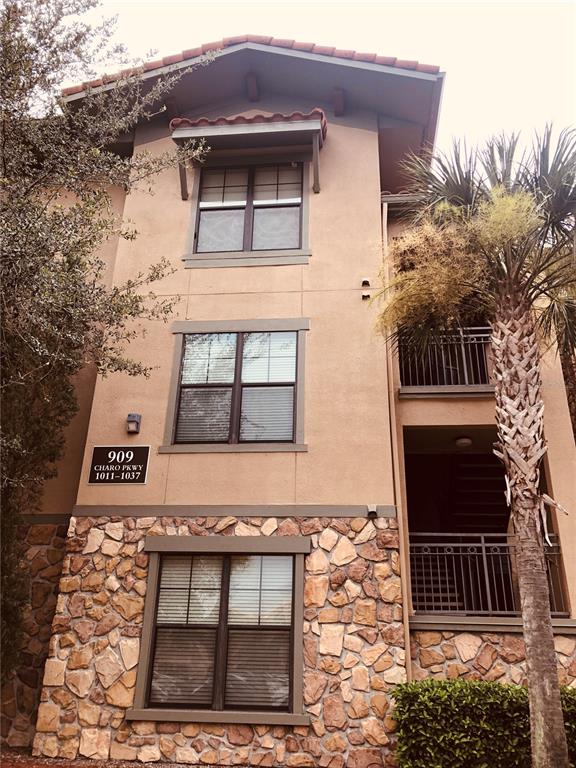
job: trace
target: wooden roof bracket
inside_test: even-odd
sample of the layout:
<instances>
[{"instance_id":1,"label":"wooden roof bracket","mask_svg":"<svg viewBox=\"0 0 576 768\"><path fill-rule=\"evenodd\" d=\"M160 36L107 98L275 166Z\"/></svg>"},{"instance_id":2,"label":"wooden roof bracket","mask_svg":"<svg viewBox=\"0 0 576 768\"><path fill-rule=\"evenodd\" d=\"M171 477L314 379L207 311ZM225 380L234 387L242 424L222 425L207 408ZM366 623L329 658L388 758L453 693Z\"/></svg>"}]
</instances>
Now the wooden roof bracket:
<instances>
[{"instance_id":1,"label":"wooden roof bracket","mask_svg":"<svg viewBox=\"0 0 576 768\"><path fill-rule=\"evenodd\" d=\"M247 96L250 102L258 102L260 99L260 92L258 79L255 73L251 72L246 75L245 79L246 89Z\"/></svg>"},{"instance_id":2,"label":"wooden roof bracket","mask_svg":"<svg viewBox=\"0 0 576 768\"><path fill-rule=\"evenodd\" d=\"M183 201L187 201L189 196L187 178L187 173L185 164L183 162L179 162L178 166L180 183L181 194L181 198Z\"/></svg>"},{"instance_id":3,"label":"wooden roof bracket","mask_svg":"<svg viewBox=\"0 0 576 768\"><path fill-rule=\"evenodd\" d=\"M345 111L345 90L339 87L335 87L332 92L332 97L333 111L335 116L340 116L344 115Z\"/></svg>"},{"instance_id":4,"label":"wooden roof bracket","mask_svg":"<svg viewBox=\"0 0 576 768\"><path fill-rule=\"evenodd\" d=\"M320 144L320 131L314 133L312 140L313 144L313 190L315 194L320 192L319 158Z\"/></svg>"}]
</instances>

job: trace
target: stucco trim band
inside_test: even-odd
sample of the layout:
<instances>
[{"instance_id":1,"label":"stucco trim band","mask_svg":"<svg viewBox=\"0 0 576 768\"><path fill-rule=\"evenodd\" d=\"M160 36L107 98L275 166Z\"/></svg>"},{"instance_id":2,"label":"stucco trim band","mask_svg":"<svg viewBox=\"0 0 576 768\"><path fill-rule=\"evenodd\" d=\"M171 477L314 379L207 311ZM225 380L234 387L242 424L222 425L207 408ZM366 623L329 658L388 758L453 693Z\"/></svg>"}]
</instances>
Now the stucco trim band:
<instances>
[{"instance_id":1,"label":"stucco trim band","mask_svg":"<svg viewBox=\"0 0 576 768\"><path fill-rule=\"evenodd\" d=\"M409 622L410 630L426 631L435 630L457 631L500 632L511 634L523 632L522 621L520 617L484 617L431 615L419 615L410 617ZM576 635L576 619L562 618L552 618L552 625L555 634L570 635Z\"/></svg>"},{"instance_id":2,"label":"stucco trim band","mask_svg":"<svg viewBox=\"0 0 576 768\"><path fill-rule=\"evenodd\" d=\"M200 453L249 453L308 452L308 445L301 443L202 443L190 444L181 444L163 445L158 447L158 454L177 454Z\"/></svg>"},{"instance_id":3,"label":"stucco trim band","mask_svg":"<svg viewBox=\"0 0 576 768\"><path fill-rule=\"evenodd\" d=\"M194 321L188 320L174 322L171 326L171 332L175 334L229 332L264 332L310 330L310 318L275 318L273 319L252 319L223 321L219 320Z\"/></svg>"},{"instance_id":4,"label":"stucco trim band","mask_svg":"<svg viewBox=\"0 0 576 768\"><path fill-rule=\"evenodd\" d=\"M73 515L80 517L183 517L187 518L211 516L216 517L234 516L239 517L328 517L338 518L347 517L367 517L368 505L334 505L292 504L282 505L268 504L266 505L76 505L73 510ZM396 518L396 507L392 505L376 505L377 518Z\"/></svg>"},{"instance_id":5,"label":"stucco trim band","mask_svg":"<svg viewBox=\"0 0 576 768\"><path fill-rule=\"evenodd\" d=\"M214 537L188 536L152 536L148 535L145 539L145 552L171 552L202 553L211 552L243 554L293 554L298 553L309 554L311 550L311 543L309 537L291 536L266 537L256 536Z\"/></svg>"}]
</instances>

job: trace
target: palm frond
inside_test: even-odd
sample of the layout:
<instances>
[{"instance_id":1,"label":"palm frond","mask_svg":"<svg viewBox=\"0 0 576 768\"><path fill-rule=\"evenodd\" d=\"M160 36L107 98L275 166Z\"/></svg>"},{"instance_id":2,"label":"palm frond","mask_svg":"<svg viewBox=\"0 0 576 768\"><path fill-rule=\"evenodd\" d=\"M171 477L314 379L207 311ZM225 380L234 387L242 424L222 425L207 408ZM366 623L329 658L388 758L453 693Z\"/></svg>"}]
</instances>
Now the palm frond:
<instances>
[{"instance_id":1,"label":"palm frond","mask_svg":"<svg viewBox=\"0 0 576 768\"><path fill-rule=\"evenodd\" d=\"M576 289L572 295L562 292L550 298L548 304L536 311L538 327L545 339L554 340L561 354L570 355L576 354Z\"/></svg>"},{"instance_id":2,"label":"palm frond","mask_svg":"<svg viewBox=\"0 0 576 768\"><path fill-rule=\"evenodd\" d=\"M559 135L554 147L553 145L552 128L549 124L543 132L535 137L528 166L523 176L523 184L535 197L542 206L552 236L569 236L574 234L574 218L576 211L576 129L565 129Z\"/></svg>"},{"instance_id":3,"label":"palm frond","mask_svg":"<svg viewBox=\"0 0 576 768\"><path fill-rule=\"evenodd\" d=\"M510 297L534 309L542 332L551 339L556 333L564 351L575 342L576 248L575 229L576 199L576 129L567 129L554 139L550 125L536 138L531 149L520 153L518 134L493 136L480 150L469 149L465 143L455 142L450 152L408 157L402 166L415 201L411 214L413 224L389 250L396 267L392 295L380 317L380 329L392 340L422 351L439 337L469 323L473 316L489 319Z\"/></svg>"},{"instance_id":4,"label":"palm frond","mask_svg":"<svg viewBox=\"0 0 576 768\"><path fill-rule=\"evenodd\" d=\"M502 134L490 138L480 153L481 166L485 173L490 188L502 187L509 192L517 190L520 185L520 177L524 163L524 154L517 158L517 153L519 134L508 135Z\"/></svg>"},{"instance_id":5,"label":"palm frond","mask_svg":"<svg viewBox=\"0 0 576 768\"><path fill-rule=\"evenodd\" d=\"M476 150L469 150L465 144L455 141L451 152L419 155L412 153L401 163L401 168L407 181L407 191L415 196L417 201L410 211L416 221L435 213L445 207L462 210L466 214L473 211L480 196L485 193L478 171L478 156Z\"/></svg>"}]
</instances>

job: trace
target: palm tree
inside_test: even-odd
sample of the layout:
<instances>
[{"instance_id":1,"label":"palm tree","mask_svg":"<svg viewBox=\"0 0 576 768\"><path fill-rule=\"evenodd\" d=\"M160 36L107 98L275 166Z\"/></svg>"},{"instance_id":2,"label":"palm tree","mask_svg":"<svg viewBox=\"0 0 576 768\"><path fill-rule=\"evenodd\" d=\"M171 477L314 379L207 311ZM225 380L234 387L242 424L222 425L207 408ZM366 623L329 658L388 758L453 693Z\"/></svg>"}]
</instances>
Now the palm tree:
<instances>
[{"instance_id":1,"label":"palm tree","mask_svg":"<svg viewBox=\"0 0 576 768\"><path fill-rule=\"evenodd\" d=\"M497 437L494 451L504 465L511 519L517 542L517 569L527 661L533 768L569 768L554 647L544 546L547 506L559 506L540 489L540 467L546 451L540 365L542 354L549 346L556 346L564 361L573 361L576 344L576 272L574 252L576 197L576 131L564 130L554 145L549 127L524 154L519 153L517 136L493 138L476 151L455 143L452 153L425 157L411 156L404 165L414 202L408 214L412 225L390 246L395 275L382 291L385 302L379 322L384 334L422 351L444 333L473 324L482 316L491 325L491 350L494 370Z\"/></svg>"}]
</instances>

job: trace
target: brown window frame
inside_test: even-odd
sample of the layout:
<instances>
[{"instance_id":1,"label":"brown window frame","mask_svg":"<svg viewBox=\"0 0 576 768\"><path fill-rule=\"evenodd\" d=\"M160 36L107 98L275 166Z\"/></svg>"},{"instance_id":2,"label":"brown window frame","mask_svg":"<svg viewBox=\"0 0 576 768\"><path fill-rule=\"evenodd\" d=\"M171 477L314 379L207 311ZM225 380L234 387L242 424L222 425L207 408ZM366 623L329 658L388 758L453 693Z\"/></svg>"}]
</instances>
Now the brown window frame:
<instances>
[{"instance_id":1,"label":"brown window frame","mask_svg":"<svg viewBox=\"0 0 576 768\"><path fill-rule=\"evenodd\" d=\"M208 557L222 557L222 569L220 587L220 599L218 623L216 627L216 637L214 653L214 670L211 709L215 711L249 711L251 707L226 706L225 701L229 653L228 641L230 626L228 622L230 591L231 562L232 554L209 553ZM296 561L294 554L288 554L292 559L291 625L251 625L233 626L233 630L254 630L264 632L281 628L289 635L289 647L290 657L293 657L294 641L294 594ZM156 602L156 616L152 646L152 660L154 659L158 627L164 626L200 629L206 627L213 629L215 625L201 624L162 624L158 622L157 613L159 602L159 592ZM289 712L293 688L293 669L291 664L288 679L289 690L287 707L260 707L260 711ZM159 708L204 709L189 703L175 705L168 703L155 703L152 705ZM146 697L147 703L151 700L152 668L151 664ZM170 557L169 552L160 556L159 576L160 580L165 559ZM263 555L253 553L250 557L273 557L279 555ZM190 554L191 559L196 555Z\"/></svg>"},{"instance_id":2,"label":"brown window frame","mask_svg":"<svg viewBox=\"0 0 576 768\"><path fill-rule=\"evenodd\" d=\"M303 241L304 175L304 164L301 160L292 162L300 168L301 173L300 186L300 202L280 204L254 205L254 184L255 172L257 168L276 167L290 164L286 162L276 162L225 166L217 169L225 172L247 169L248 175L246 201L245 205L238 205L231 201L227 204L223 202L221 206L203 209L200 200L202 189L202 183L205 172L203 168L200 173L197 207L193 238L193 253L198 256L209 259L213 253L227 253L231 254L248 253L264 254L282 250L301 250ZM282 207L299 208L298 245L279 249L278 247L262 249L263 248L253 249L253 233L254 209L272 209ZM243 244L241 249L232 250L198 251L197 247L199 238L201 214L203 210L244 210ZM207 170L215 170L215 168L208 166Z\"/></svg>"},{"instance_id":3,"label":"brown window frame","mask_svg":"<svg viewBox=\"0 0 576 768\"><path fill-rule=\"evenodd\" d=\"M298 388L298 358L300 342L300 334L296 331L262 331L266 333L294 333L296 337L296 350L294 382L260 382L242 383L242 376L244 341L245 336L256 331L224 332L222 333L233 333L236 337L236 347L234 373L234 378L231 384L224 383L182 384L182 372L185 354L185 342L186 336L199 335L203 334L184 334L180 366L178 397L176 408L174 430L174 445L215 443L226 444L275 443L282 444L295 442L296 436L296 423ZM243 389L292 387L293 392L292 435L290 439L283 438L275 440L240 440L242 400ZM231 396L230 417L228 435L228 439L224 440L196 441L177 440L178 421L180 416L182 393L184 389L231 389Z\"/></svg>"},{"instance_id":4,"label":"brown window frame","mask_svg":"<svg viewBox=\"0 0 576 768\"><path fill-rule=\"evenodd\" d=\"M157 449L160 454L178 453L279 452L305 452L309 449L304 440L305 372L306 339L310 326L309 318L275 318L255 320L201 321L183 320L172 323L171 332L175 338L172 367L165 422L164 443ZM298 331L297 348L295 392L294 441L289 441L219 442L176 443L175 439L180 395L181 369L184 351L184 336L188 334L233 333L239 332L246 333L260 331L266 332L285 331Z\"/></svg>"},{"instance_id":5,"label":"brown window frame","mask_svg":"<svg viewBox=\"0 0 576 768\"><path fill-rule=\"evenodd\" d=\"M242 723L280 725L309 725L310 716L304 712L303 692L304 656L303 652L304 594L304 558L311 550L310 537L293 536L233 536L229 537L215 536L200 537L192 536L146 536L144 549L150 557L140 652L133 708L126 712L126 720L182 722ZM289 711L276 710L196 709L177 707L150 707L148 703L148 693L153 661L153 646L160 579L160 560L163 553L209 554L226 556L232 554L259 555L281 554L292 555L294 560L292 612L291 685Z\"/></svg>"}]
</instances>

